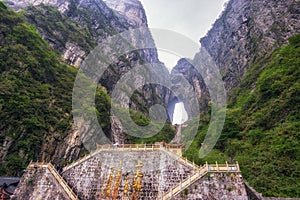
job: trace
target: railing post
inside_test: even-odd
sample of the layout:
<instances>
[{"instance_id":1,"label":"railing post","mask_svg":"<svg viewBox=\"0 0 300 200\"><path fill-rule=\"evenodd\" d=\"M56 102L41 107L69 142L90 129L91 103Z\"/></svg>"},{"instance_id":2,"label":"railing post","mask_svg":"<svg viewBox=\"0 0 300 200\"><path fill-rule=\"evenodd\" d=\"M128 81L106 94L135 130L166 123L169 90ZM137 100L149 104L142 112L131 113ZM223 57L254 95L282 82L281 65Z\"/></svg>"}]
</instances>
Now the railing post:
<instances>
[{"instance_id":1,"label":"railing post","mask_svg":"<svg viewBox=\"0 0 300 200\"><path fill-rule=\"evenodd\" d=\"M227 160L226 163L227 171L229 171L229 166Z\"/></svg>"},{"instance_id":2,"label":"railing post","mask_svg":"<svg viewBox=\"0 0 300 200\"><path fill-rule=\"evenodd\" d=\"M208 172L209 172L209 168L207 160L206 162L206 167Z\"/></svg>"},{"instance_id":3,"label":"railing post","mask_svg":"<svg viewBox=\"0 0 300 200\"><path fill-rule=\"evenodd\" d=\"M180 181L180 191L182 188L182 181Z\"/></svg>"},{"instance_id":4,"label":"railing post","mask_svg":"<svg viewBox=\"0 0 300 200\"><path fill-rule=\"evenodd\" d=\"M238 161L236 161L236 163L237 171L240 172L240 169Z\"/></svg>"},{"instance_id":5,"label":"railing post","mask_svg":"<svg viewBox=\"0 0 300 200\"><path fill-rule=\"evenodd\" d=\"M217 172L219 172L219 168L217 160L216 162Z\"/></svg>"}]
</instances>

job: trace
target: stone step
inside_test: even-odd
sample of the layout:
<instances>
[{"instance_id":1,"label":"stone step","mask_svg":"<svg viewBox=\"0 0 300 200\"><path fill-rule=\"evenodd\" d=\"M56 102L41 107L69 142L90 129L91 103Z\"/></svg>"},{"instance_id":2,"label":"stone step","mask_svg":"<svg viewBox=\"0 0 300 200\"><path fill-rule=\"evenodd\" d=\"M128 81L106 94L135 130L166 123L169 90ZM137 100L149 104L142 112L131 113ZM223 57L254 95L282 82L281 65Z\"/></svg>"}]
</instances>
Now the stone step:
<instances>
[{"instance_id":1,"label":"stone step","mask_svg":"<svg viewBox=\"0 0 300 200\"><path fill-rule=\"evenodd\" d=\"M74 192L69 186L63 178L54 167L51 163L33 163L31 162L28 167L31 168L41 167L42 168L47 168L60 185L64 190L70 199L71 200L78 200L78 198L76 194Z\"/></svg>"}]
</instances>

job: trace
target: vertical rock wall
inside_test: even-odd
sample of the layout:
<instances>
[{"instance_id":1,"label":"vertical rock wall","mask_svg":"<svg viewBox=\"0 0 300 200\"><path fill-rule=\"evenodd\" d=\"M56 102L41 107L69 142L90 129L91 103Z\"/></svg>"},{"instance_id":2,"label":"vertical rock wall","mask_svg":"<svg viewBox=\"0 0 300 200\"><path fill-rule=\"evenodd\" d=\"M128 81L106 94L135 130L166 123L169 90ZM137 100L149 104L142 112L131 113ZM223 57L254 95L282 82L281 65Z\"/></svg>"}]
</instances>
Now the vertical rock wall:
<instances>
[{"instance_id":1,"label":"vertical rock wall","mask_svg":"<svg viewBox=\"0 0 300 200\"><path fill-rule=\"evenodd\" d=\"M275 0L271 1L263 0L230 0L219 19L215 22L212 28L205 37L201 39L201 46L205 48L219 67L227 90L229 91L240 84L240 82L249 65L267 55L275 49L286 43L288 38L299 32L300 24L300 17L299 0Z\"/></svg>"}]
</instances>

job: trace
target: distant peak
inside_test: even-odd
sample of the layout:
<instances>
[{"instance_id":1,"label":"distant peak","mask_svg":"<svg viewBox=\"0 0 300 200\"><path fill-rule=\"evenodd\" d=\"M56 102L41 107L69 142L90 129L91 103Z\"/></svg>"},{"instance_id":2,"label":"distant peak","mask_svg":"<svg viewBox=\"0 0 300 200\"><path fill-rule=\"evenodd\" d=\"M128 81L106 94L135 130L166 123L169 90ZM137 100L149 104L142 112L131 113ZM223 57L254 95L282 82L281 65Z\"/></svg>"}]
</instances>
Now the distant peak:
<instances>
[{"instance_id":1,"label":"distant peak","mask_svg":"<svg viewBox=\"0 0 300 200\"><path fill-rule=\"evenodd\" d=\"M61 12L63 12L68 9L69 3L69 1L65 0L3 0L8 6L15 10L20 10L32 5L35 6L41 4L45 4L57 7Z\"/></svg>"},{"instance_id":2,"label":"distant peak","mask_svg":"<svg viewBox=\"0 0 300 200\"><path fill-rule=\"evenodd\" d=\"M108 7L109 7L115 11L122 16L124 16L133 27L143 27L147 26L147 19L145 11L140 1L138 0L105 0L104 2L106 3Z\"/></svg>"}]
</instances>

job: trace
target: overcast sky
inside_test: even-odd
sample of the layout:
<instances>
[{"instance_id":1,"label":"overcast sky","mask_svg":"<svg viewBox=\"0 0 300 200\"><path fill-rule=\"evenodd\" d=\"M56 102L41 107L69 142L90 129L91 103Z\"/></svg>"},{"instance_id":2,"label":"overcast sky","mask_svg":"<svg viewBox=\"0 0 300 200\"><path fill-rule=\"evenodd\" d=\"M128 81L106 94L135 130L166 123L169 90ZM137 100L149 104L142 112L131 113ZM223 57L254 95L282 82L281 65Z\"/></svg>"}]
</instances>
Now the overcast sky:
<instances>
[{"instance_id":1,"label":"overcast sky","mask_svg":"<svg viewBox=\"0 0 300 200\"><path fill-rule=\"evenodd\" d=\"M146 12L148 20L148 24L150 28L155 28L168 29L182 34L196 42L199 43L199 39L204 36L211 27L211 26L218 17L224 8L224 3L228 0L160 0L140 0L142 3ZM160 60L166 64L168 68L174 67L179 57L173 55L167 52L159 51L159 56Z\"/></svg>"}]
</instances>

